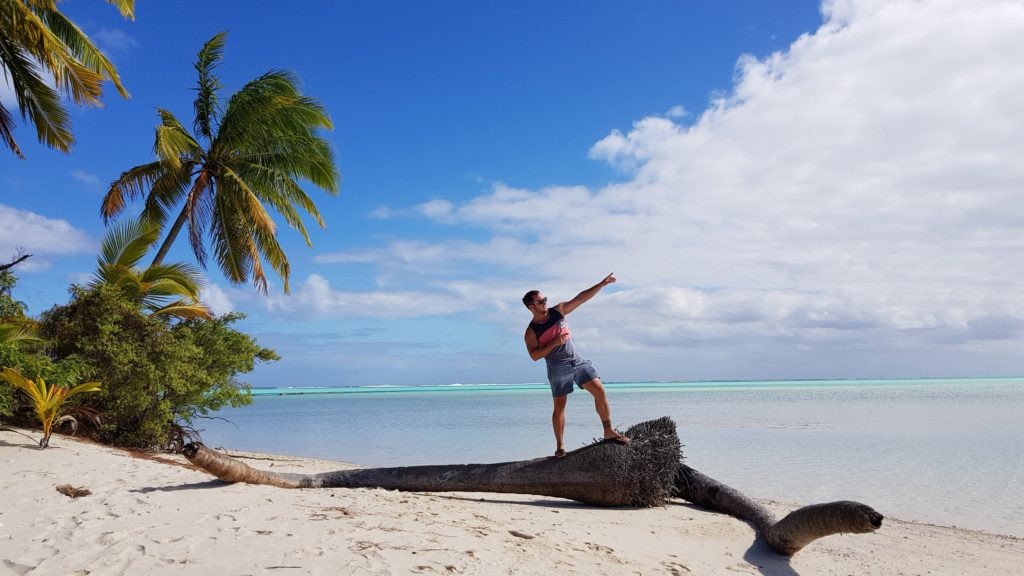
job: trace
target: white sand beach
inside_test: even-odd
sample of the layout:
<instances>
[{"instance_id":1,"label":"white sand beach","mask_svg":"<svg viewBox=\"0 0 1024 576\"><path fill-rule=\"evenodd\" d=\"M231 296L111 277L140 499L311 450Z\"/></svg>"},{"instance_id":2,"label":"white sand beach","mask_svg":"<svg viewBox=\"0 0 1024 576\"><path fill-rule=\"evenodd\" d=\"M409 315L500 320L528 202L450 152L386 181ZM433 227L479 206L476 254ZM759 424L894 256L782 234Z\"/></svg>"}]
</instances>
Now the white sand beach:
<instances>
[{"instance_id":1,"label":"white sand beach","mask_svg":"<svg viewBox=\"0 0 1024 576\"><path fill-rule=\"evenodd\" d=\"M48 449L40 451L30 438L16 432L0 430L0 575L45 575L186 574L191 575L304 574L361 575L412 574L542 575L725 574L806 575L963 575L1023 573L1024 539L887 518L876 534L834 536L819 540L788 560L755 541L753 529L741 521L682 503L651 509L601 509L554 498L476 493L405 493L375 489L284 489L262 486L226 484L188 466L180 456L142 457L123 451L55 434ZM234 452L253 467L292 472L315 472L351 467L338 462ZM92 494L73 499L55 490L62 483L89 490ZM779 513L796 506L768 503Z\"/></svg>"}]
</instances>

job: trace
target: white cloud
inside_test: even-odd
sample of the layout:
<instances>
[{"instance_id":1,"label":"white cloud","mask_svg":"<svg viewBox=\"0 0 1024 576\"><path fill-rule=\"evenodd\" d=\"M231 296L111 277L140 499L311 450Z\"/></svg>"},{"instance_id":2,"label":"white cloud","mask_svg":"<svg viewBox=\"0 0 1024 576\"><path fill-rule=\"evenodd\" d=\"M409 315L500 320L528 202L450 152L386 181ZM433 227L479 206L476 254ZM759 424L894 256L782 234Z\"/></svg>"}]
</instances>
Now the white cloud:
<instances>
[{"instance_id":1,"label":"white cloud","mask_svg":"<svg viewBox=\"0 0 1024 576\"><path fill-rule=\"evenodd\" d=\"M96 278L94 272L83 272L79 271L68 274L67 281L72 284L76 284L80 286L85 286L93 282Z\"/></svg>"},{"instance_id":2,"label":"white cloud","mask_svg":"<svg viewBox=\"0 0 1024 576\"><path fill-rule=\"evenodd\" d=\"M102 183L98 176L85 171L76 169L71 171L71 175L73 179L89 188L98 189L102 186Z\"/></svg>"},{"instance_id":3,"label":"white cloud","mask_svg":"<svg viewBox=\"0 0 1024 576\"><path fill-rule=\"evenodd\" d=\"M376 262L382 260L382 255L379 251L373 250L358 250L356 251L344 251L321 254L314 256L313 260L318 263L327 264L337 263L344 264L363 264Z\"/></svg>"},{"instance_id":4,"label":"white cloud","mask_svg":"<svg viewBox=\"0 0 1024 576\"><path fill-rule=\"evenodd\" d=\"M629 181L595 190L573 185L530 190L501 185L461 205L440 199L417 208L438 223L482 226L504 242L390 245L388 262L424 271L423 262L445 262L446 270L471 261L509 267L508 275L531 274L566 299L613 269L620 276L619 290L588 303L590 328L600 333L607 351L707 345L738 347L745 355L768 358L780 350L919 350L918 364L939 345L967 350L985 341L1007 341L1018 356L1024 346L1024 294L1018 288L1024 261L1024 143L1019 134L1024 118L1019 90L1024 84L1024 3L998 0L861 1L833 0L821 7L827 20L817 32L802 36L786 50L762 59L745 56L738 60L735 86L685 127L672 121L675 116L642 118L626 133L615 130L591 148L590 155L629 172ZM468 280L465 289L486 291L485 278Z\"/></svg>"},{"instance_id":5,"label":"white cloud","mask_svg":"<svg viewBox=\"0 0 1024 576\"><path fill-rule=\"evenodd\" d=\"M460 310L464 304L451 296L427 291L404 290L400 291L355 291L337 290L331 287L328 280L317 274L311 274L302 284L294 288L291 295L272 293L261 301L268 311L278 316L295 319L384 318L388 319L448 315Z\"/></svg>"},{"instance_id":6,"label":"white cloud","mask_svg":"<svg viewBox=\"0 0 1024 576\"><path fill-rule=\"evenodd\" d=\"M689 114L682 105L678 105L671 108L666 114L667 117L672 118L680 118L688 116Z\"/></svg>"},{"instance_id":7,"label":"white cloud","mask_svg":"<svg viewBox=\"0 0 1024 576\"><path fill-rule=\"evenodd\" d=\"M210 284L201 290L200 297L200 301L205 304L217 315L221 315L226 314L236 309L235 306L226 292L216 284Z\"/></svg>"},{"instance_id":8,"label":"white cloud","mask_svg":"<svg viewBox=\"0 0 1024 576\"><path fill-rule=\"evenodd\" d=\"M594 159L604 160L617 167L624 170L634 169L648 160L661 143L679 134L682 130L668 118L649 117L635 123L632 130L626 136L616 130L594 145L589 152L589 156Z\"/></svg>"},{"instance_id":9,"label":"white cloud","mask_svg":"<svg viewBox=\"0 0 1024 576\"><path fill-rule=\"evenodd\" d=\"M65 220L50 219L35 213L18 209L0 204L0 254L13 254L21 248L27 253L33 254L34 258L26 262L26 270L48 266L47 257L55 255L82 254L94 252L97 244L85 233L75 228Z\"/></svg>"},{"instance_id":10,"label":"white cloud","mask_svg":"<svg viewBox=\"0 0 1024 576\"><path fill-rule=\"evenodd\" d=\"M453 204L446 200L437 199L417 205L417 210L423 215L429 218L440 220L446 219L450 217L453 206Z\"/></svg>"},{"instance_id":11,"label":"white cloud","mask_svg":"<svg viewBox=\"0 0 1024 576\"><path fill-rule=\"evenodd\" d=\"M397 240L379 248L328 253L315 256L314 261L321 264L377 264L382 271L393 269L406 276L413 273L423 276L446 278L461 273L479 273L481 266L490 264L506 270L531 268L533 264L529 255L535 247L518 239L504 236L496 236L482 243L459 240L443 243L431 243L419 241Z\"/></svg>"},{"instance_id":12,"label":"white cloud","mask_svg":"<svg viewBox=\"0 0 1024 576\"><path fill-rule=\"evenodd\" d=\"M394 218L402 216L401 212L385 205L377 207L369 213L369 217L375 219L381 219L381 220Z\"/></svg>"},{"instance_id":13,"label":"white cloud","mask_svg":"<svg viewBox=\"0 0 1024 576\"><path fill-rule=\"evenodd\" d=\"M105 52L120 52L140 46L138 40L119 29L107 29L105 28L91 34L91 38L95 41L98 47Z\"/></svg>"}]
</instances>

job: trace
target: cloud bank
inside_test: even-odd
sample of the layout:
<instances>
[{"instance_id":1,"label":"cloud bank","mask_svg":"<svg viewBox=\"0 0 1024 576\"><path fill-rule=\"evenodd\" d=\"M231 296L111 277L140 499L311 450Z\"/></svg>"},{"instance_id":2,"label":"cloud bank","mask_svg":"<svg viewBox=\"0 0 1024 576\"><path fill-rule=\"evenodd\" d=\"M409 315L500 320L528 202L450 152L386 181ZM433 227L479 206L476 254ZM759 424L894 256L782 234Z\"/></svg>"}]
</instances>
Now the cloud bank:
<instances>
[{"instance_id":1,"label":"cloud bank","mask_svg":"<svg viewBox=\"0 0 1024 576\"><path fill-rule=\"evenodd\" d=\"M18 269L29 271L47 268L50 264L48 257L59 255L82 254L95 252L96 243L84 232L75 228L65 220L51 219L32 212L18 209L0 204L0 257L5 259L21 250L34 256Z\"/></svg>"},{"instance_id":2,"label":"cloud bank","mask_svg":"<svg viewBox=\"0 0 1024 576\"><path fill-rule=\"evenodd\" d=\"M383 305L424 314L444 313L449 298L477 295L470 303L515 302L523 290L537 286L556 299L567 299L613 270L621 283L587 305L581 337L625 371L634 359L709 367L750 363L760 375L775 361L781 377L805 376L796 363L807 363L807 375L826 376L835 371L907 375L957 371L1018 370L1024 335L1024 301L1018 279L1024 267L1024 142L1024 101L1018 92L1024 84L1024 3L998 0L836 0L822 4L823 26L767 58L740 57L733 87L696 116L680 109L638 120L628 131L614 130L590 148L590 157L622 169L623 181L598 189L569 185L530 190L499 183L469 201L439 198L411 210L456 234L463 230L484 231L490 240L464 239L431 243L400 241L363 251L321 256L324 262L371 264L384 276L424 283L415 292L407 285L388 286L371 297ZM301 291L307 302L342 306L343 298L316 276ZM525 323L525 312L508 325ZM843 368L840 358L857 359Z\"/></svg>"}]
</instances>

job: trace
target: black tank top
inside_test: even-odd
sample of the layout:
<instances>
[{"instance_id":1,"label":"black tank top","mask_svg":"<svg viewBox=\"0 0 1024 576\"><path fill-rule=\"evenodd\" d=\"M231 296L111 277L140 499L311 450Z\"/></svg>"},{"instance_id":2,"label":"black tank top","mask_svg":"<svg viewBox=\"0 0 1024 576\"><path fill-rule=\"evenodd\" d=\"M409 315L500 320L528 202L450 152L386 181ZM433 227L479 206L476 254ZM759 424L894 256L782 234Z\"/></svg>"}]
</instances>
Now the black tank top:
<instances>
[{"instance_id":1,"label":"black tank top","mask_svg":"<svg viewBox=\"0 0 1024 576\"><path fill-rule=\"evenodd\" d=\"M570 363L581 358L580 353L574 342L570 329L562 314L554 308L548 308L549 317L546 321L539 323L530 322L530 327L537 337L539 346L544 346L556 338L564 334L570 337L567 341L550 352L545 358L547 365Z\"/></svg>"}]
</instances>

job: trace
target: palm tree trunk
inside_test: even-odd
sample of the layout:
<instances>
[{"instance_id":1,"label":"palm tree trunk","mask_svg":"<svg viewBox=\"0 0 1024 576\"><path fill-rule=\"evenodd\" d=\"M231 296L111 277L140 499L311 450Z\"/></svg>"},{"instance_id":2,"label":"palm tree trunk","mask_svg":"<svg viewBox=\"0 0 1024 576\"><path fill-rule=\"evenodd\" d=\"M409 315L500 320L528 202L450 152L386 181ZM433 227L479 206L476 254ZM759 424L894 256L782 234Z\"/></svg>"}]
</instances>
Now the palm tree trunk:
<instances>
[{"instance_id":1,"label":"palm tree trunk","mask_svg":"<svg viewBox=\"0 0 1024 576\"><path fill-rule=\"evenodd\" d=\"M189 204L187 201L179 215L168 232L168 234L154 258L150 266L157 266L161 264L170 248L188 217Z\"/></svg>"},{"instance_id":2,"label":"palm tree trunk","mask_svg":"<svg viewBox=\"0 0 1024 576\"><path fill-rule=\"evenodd\" d=\"M161 264L170 248L195 206L200 194L204 192L210 183L210 177L204 169L198 176L192 186L179 215L168 232L168 234L153 260L151 267L156 266ZM202 261L202 257L197 253L201 265L205 266Z\"/></svg>"},{"instance_id":3,"label":"palm tree trunk","mask_svg":"<svg viewBox=\"0 0 1024 576\"><path fill-rule=\"evenodd\" d=\"M874 531L881 526L883 516L865 504L847 501L814 505L799 509L779 521L763 505L683 464L674 422L668 416L635 425L624 433L631 439L629 445L613 441L600 441L569 453L563 458L546 457L533 460L486 464L422 466L335 471L309 475L276 473L256 470L239 461L195 443L187 444L182 451L192 463L225 481L272 485L287 488L377 488L422 492L460 491L529 494L566 498L587 504L607 506L660 506L673 496L731 515L751 523L768 545L781 554L792 555L815 539L840 532L863 533Z\"/></svg>"},{"instance_id":4,"label":"palm tree trunk","mask_svg":"<svg viewBox=\"0 0 1024 576\"><path fill-rule=\"evenodd\" d=\"M778 522L773 513L764 506L733 488L719 482L680 462L675 477L675 495L692 503L725 513L750 523L770 547L777 552L789 556L794 554L811 542L819 538L838 533L869 533L880 528L884 517L872 508L862 503L851 501L839 501L807 506L790 513Z\"/></svg>"}]
</instances>

